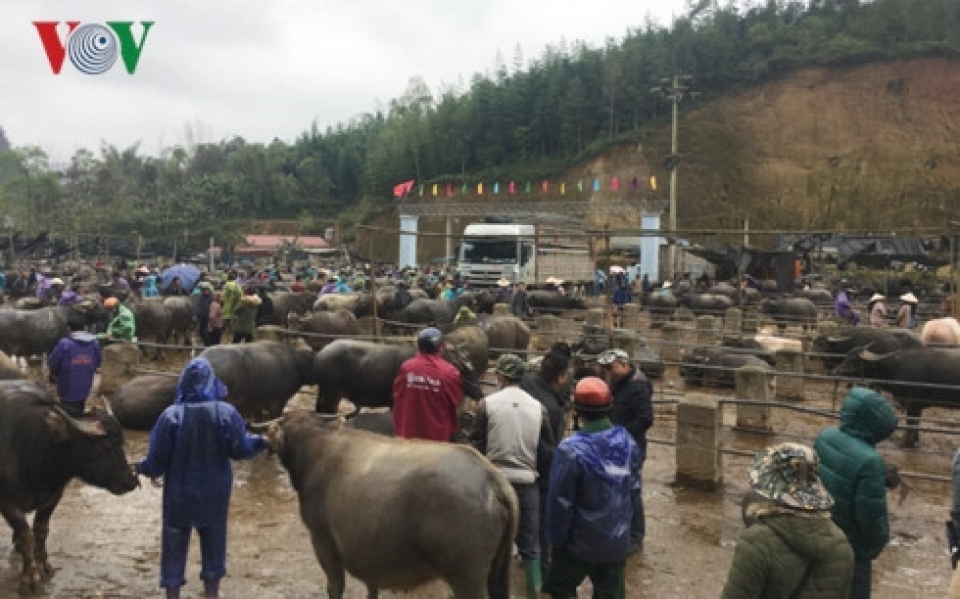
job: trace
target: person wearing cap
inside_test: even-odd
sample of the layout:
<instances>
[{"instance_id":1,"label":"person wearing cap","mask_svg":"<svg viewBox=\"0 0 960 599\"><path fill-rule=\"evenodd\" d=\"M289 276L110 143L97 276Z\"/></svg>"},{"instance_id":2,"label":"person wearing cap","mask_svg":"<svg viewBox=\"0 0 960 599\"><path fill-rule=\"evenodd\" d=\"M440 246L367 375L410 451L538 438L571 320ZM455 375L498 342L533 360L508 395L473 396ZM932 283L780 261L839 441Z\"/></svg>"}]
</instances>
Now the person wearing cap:
<instances>
[{"instance_id":1,"label":"person wearing cap","mask_svg":"<svg viewBox=\"0 0 960 599\"><path fill-rule=\"evenodd\" d=\"M59 277L48 279L48 285L41 298L41 305L50 306L58 305L61 296L64 290L65 285L63 280Z\"/></svg>"},{"instance_id":2,"label":"person wearing cap","mask_svg":"<svg viewBox=\"0 0 960 599\"><path fill-rule=\"evenodd\" d=\"M631 435L640 449L641 465L645 459L647 447L646 432L653 425L654 419L652 404L653 385L640 369L632 364L629 356L623 349L611 349L600 354L597 359L598 365L602 368L613 395L613 403L610 413L610 419L615 424L622 425ZM645 518L641 494L638 499L631 527L631 537L633 541L632 551L642 551L645 534Z\"/></svg>"},{"instance_id":3,"label":"person wearing cap","mask_svg":"<svg viewBox=\"0 0 960 599\"><path fill-rule=\"evenodd\" d=\"M876 293L869 299L867 306L868 320L870 325L876 327L883 327L886 325L887 313L885 302L885 298L882 294Z\"/></svg>"},{"instance_id":4,"label":"person wearing cap","mask_svg":"<svg viewBox=\"0 0 960 599\"><path fill-rule=\"evenodd\" d=\"M743 500L742 513L746 527L737 538L736 549L721 599L802 597L811 596L844 598L849 597L854 563L853 551L843 532L831 521L831 509L835 503L818 477L819 464L816 453L809 447L798 443L782 443L758 452L749 468L750 491Z\"/></svg>"},{"instance_id":5,"label":"person wearing cap","mask_svg":"<svg viewBox=\"0 0 960 599\"><path fill-rule=\"evenodd\" d=\"M211 346L220 345L224 326L224 320L222 306L222 292L216 291L211 294L209 306L207 332L204 341L207 346Z\"/></svg>"},{"instance_id":6,"label":"person wearing cap","mask_svg":"<svg viewBox=\"0 0 960 599\"><path fill-rule=\"evenodd\" d=\"M110 319L106 333L97 336L98 340L106 344L117 341L124 341L128 342L132 341L136 333L136 325L133 313L115 297L108 297L103 304L110 314Z\"/></svg>"},{"instance_id":7,"label":"person wearing cap","mask_svg":"<svg viewBox=\"0 0 960 599\"><path fill-rule=\"evenodd\" d=\"M502 277L496 282L497 288L495 294L495 298L494 303L505 304L510 305L513 293L513 289L509 280L503 277Z\"/></svg>"},{"instance_id":8,"label":"person wearing cap","mask_svg":"<svg viewBox=\"0 0 960 599\"><path fill-rule=\"evenodd\" d=\"M618 326L622 326L622 314L624 310L624 305L632 301L632 296L629 281L627 275L623 272L619 272L615 274L613 281L613 287L612 302L616 309L616 313L614 318Z\"/></svg>"},{"instance_id":9,"label":"person wearing cap","mask_svg":"<svg viewBox=\"0 0 960 599\"><path fill-rule=\"evenodd\" d=\"M847 321L851 326L858 326L860 319L860 313L853 308L850 298L850 294L852 291L852 287L845 279L841 281L840 287L835 297L834 306L834 314L840 318Z\"/></svg>"},{"instance_id":10,"label":"person wearing cap","mask_svg":"<svg viewBox=\"0 0 960 599\"><path fill-rule=\"evenodd\" d=\"M437 328L429 327L420 331L417 338L418 352L416 356L405 361L398 370L393 383L393 420L396 437L423 439L438 441L450 441L459 428L458 410L463 398L460 374L456 368L442 357L443 339L441 332Z\"/></svg>"},{"instance_id":11,"label":"person wearing cap","mask_svg":"<svg viewBox=\"0 0 960 599\"><path fill-rule=\"evenodd\" d=\"M469 442L492 462L510 482L517 496L520 510L520 519L515 541L525 571L527 599L539 599L542 588L541 554L539 529L540 495L536 482L540 472L549 470L550 457L555 444L546 407L519 387L525 368L523 360L515 354L507 353L498 358L495 369L500 390L481 400L477 407L473 426L469 434Z\"/></svg>"},{"instance_id":12,"label":"person wearing cap","mask_svg":"<svg viewBox=\"0 0 960 599\"><path fill-rule=\"evenodd\" d=\"M263 436L246 432L243 419L234 406L223 400L229 391L204 357L192 359L181 373L178 381L174 403L163 411L151 431L148 455L133 467L137 474L155 478L164 477L161 535L160 584L169 599L179 598L181 588L185 583L185 569L192 529L197 529L201 547L200 577L204 583L204 597L219 597L220 581L226 573L227 528L232 482L231 460L251 459L267 448Z\"/></svg>"},{"instance_id":13,"label":"person wearing cap","mask_svg":"<svg viewBox=\"0 0 960 599\"><path fill-rule=\"evenodd\" d=\"M824 429L816 438L814 447L820 459L820 475L824 485L834 499L832 514L833 521L843 530L853 549L855 564L850 598L857 599L870 597L872 561L878 557L889 541L889 529L886 500L886 484L887 468L875 445L891 436L897 425L897 416L892 406L877 392L861 387L853 387L841 405L839 426Z\"/></svg>"},{"instance_id":14,"label":"person wearing cap","mask_svg":"<svg viewBox=\"0 0 960 599\"><path fill-rule=\"evenodd\" d=\"M58 397L66 412L74 417L84 414L86 400L92 388L95 374L101 364L102 356L100 345L95 336L84 331L82 319L68 319L70 334L59 340L47 360L49 375L52 382L56 383Z\"/></svg>"},{"instance_id":15,"label":"person wearing cap","mask_svg":"<svg viewBox=\"0 0 960 599\"><path fill-rule=\"evenodd\" d=\"M607 384L597 377L586 377L578 382L574 391L574 409L584 423L581 429L561 442L554 453L551 465L546 518L547 536L551 546L551 562L544 588L545 592L558 599L569 599L577 597L577 587L588 576L594 586L594 597L621 599L625 597L625 563L631 548L630 529L626 524L631 518L640 490L640 450L630 434L623 427L614 425L609 417L613 397Z\"/></svg>"},{"instance_id":16,"label":"person wearing cap","mask_svg":"<svg viewBox=\"0 0 960 599\"><path fill-rule=\"evenodd\" d=\"M898 310L896 322L897 327L911 330L916 327L916 312L918 304L918 300L912 292L907 292L899 297L901 304Z\"/></svg>"}]
</instances>

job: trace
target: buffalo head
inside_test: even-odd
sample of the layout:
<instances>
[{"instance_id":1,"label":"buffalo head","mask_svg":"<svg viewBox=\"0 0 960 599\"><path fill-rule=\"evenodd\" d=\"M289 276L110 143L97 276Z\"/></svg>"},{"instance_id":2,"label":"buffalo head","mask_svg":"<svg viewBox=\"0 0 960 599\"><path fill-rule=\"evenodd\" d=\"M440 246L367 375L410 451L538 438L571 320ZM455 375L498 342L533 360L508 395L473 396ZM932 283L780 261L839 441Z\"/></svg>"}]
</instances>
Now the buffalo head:
<instances>
[{"instance_id":1,"label":"buffalo head","mask_svg":"<svg viewBox=\"0 0 960 599\"><path fill-rule=\"evenodd\" d=\"M46 416L46 422L48 429L54 437L70 447L69 455L76 468L76 475L89 484L106 489L112 493L119 495L130 491L137 487L139 483L129 465L124 449L123 431L116 419L104 412L96 410L77 418L68 415L60 406L53 406Z\"/></svg>"},{"instance_id":2,"label":"buffalo head","mask_svg":"<svg viewBox=\"0 0 960 599\"><path fill-rule=\"evenodd\" d=\"M471 398L478 400L483 399L483 394L478 377L468 357L464 346L462 344L451 347L446 344L443 353L444 359L454 365L460 373L461 377L461 384L465 395Z\"/></svg>"}]
</instances>

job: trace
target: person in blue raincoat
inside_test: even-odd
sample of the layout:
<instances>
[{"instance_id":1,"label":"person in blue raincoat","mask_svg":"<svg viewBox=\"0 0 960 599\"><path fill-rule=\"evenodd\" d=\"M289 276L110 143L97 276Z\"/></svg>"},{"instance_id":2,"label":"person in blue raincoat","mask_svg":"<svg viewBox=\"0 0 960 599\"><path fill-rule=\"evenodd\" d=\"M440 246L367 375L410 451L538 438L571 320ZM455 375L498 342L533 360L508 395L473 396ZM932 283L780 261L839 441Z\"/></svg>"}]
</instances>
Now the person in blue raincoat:
<instances>
[{"instance_id":1,"label":"person in blue raincoat","mask_svg":"<svg viewBox=\"0 0 960 599\"><path fill-rule=\"evenodd\" d=\"M246 433L242 417L231 404L221 401L227 394L226 386L217 378L206 358L199 357L190 361L180 375L174 404L163 412L150 434L150 444L147 457L134 467L136 472L153 478L164 477L160 587L166 588L166 598L180 598L180 588L185 582L185 569L191 531L196 528L200 537L202 565L200 575L204 583L206 597L219 597L219 581L225 575L227 519L232 483L231 459L251 459L267 447L262 436Z\"/></svg>"}]
</instances>

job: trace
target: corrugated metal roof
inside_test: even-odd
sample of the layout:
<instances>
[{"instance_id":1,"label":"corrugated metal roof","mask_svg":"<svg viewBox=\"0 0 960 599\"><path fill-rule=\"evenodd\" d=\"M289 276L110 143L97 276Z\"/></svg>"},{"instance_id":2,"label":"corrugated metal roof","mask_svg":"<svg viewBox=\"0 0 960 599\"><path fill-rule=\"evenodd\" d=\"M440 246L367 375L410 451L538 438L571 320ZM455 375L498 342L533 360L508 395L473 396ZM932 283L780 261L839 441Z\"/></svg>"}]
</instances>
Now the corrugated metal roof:
<instances>
[{"instance_id":1,"label":"corrugated metal roof","mask_svg":"<svg viewBox=\"0 0 960 599\"><path fill-rule=\"evenodd\" d=\"M265 248L273 249L285 242L294 243L305 249L322 249L330 247L329 243L321 237L317 236L268 235L247 235L245 238L246 243L243 249L248 248Z\"/></svg>"}]
</instances>

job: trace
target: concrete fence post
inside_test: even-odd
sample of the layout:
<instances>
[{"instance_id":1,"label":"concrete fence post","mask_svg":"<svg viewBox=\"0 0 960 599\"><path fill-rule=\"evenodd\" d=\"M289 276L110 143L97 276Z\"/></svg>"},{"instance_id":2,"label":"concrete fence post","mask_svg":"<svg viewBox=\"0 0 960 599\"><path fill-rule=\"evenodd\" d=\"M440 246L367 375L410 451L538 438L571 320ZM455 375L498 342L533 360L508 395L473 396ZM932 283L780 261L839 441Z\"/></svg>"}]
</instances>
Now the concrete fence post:
<instances>
[{"instance_id":1,"label":"concrete fence post","mask_svg":"<svg viewBox=\"0 0 960 599\"><path fill-rule=\"evenodd\" d=\"M550 348L553 343L558 340L558 332L560 319L553 315L542 315L536 317L536 323L537 327L536 332L536 349L539 351L544 351Z\"/></svg>"},{"instance_id":2,"label":"concrete fence post","mask_svg":"<svg viewBox=\"0 0 960 599\"><path fill-rule=\"evenodd\" d=\"M741 334L743 326L743 312L738 308L728 308L724 313L723 332L729 334L738 336Z\"/></svg>"},{"instance_id":3,"label":"concrete fence post","mask_svg":"<svg viewBox=\"0 0 960 599\"><path fill-rule=\"evenodd\" d=\"M718 338L718 326L717 317L710 315L696 317L696 335L698 344L705 345L715 345L719 342Z\"/></svg>"},{"instance_id":4,"label":"concrete fence post","mask_svg":"<svg viewBox=\"0 0 960 599\"><path fill-rule=\"evenodd\" d=\"M640 306L636 303L628 303L623 306L622 321L622 328L634 331L638 331L640 327Z\"/></svg>"},{"instance_id":5,"label":"concrete fence post","mask_svg":"<svg viewBox=\"0 0 960 599\"><path fill-rule=\"evenodd\" d=\"M769 402L773 399L774 391L774 376L769 369L756 366L747 366L737 369L735 374L736 392L737 399ZM770 409L769 405L745 404L737 404L737 413L736 428L751 431L771 432Z\"/></svg>"},{"instance_id":6,"label":"concrete fence post","mask_svg":"<svg viewBox=\"0 0 960 599\"><path fill-rule=\"evenodd\" d=\"M681 358L681 328L676 322L668 322L663 325L661 332L662 345L661 350L661 355L664 360L668 362L679 362Z\"/></svg>"},{"instance_id":7,"label":"concrete fence post","mask_svg":"<svg viewBox=\"0 0 960 599\"><path fill-rule=\"evenodd\" d=\"M503 303L498 303L493 306L493 316L511 316L512 314L511 309L509 304Z\"/></svg>"},{"instance_id":8,"label":"concrete fence post","mask_svg":"<svg viewBox=\"0 0 960 599\"><path fill-rule=\"evenodd\" d=\"M721 437L722 411L717 397L703 394L692 393L681 397L677 406L676 419L677 423L676 442L676 480L678 484L693 486L714 491L722 483L722 472L720 446Z\"/></svg>"},{"instance_id":9,"label":"concrete fence post","mask_svg":"<svg viewBox=\"0 0 960 599\"><path fill-rule=\"evenodd\" d=\"M625 329L614 329L611 335L611 347L624 350L631 358L637 355L637 351L641 345L641 336L634 330L623 328Z\"/></svg>"},{"instance_id":10,"label":"concrete fence post","mask_svg":"<svg viewBox=\"0 0 960 599\"><path fill-rule=\"evenodd\" d=\"M778 398L783 399L802 400L804 396L804 380L802 376L790 376L796 374L802 375L804 371L804 356L802 352L789 349L784 349L775 352L775 362L778 373L776 385Z\"/></svg>"},{"instance_id":11,"label":"concrete fence post","mask_svg":"<svg viewBox=\"0 0 960 599\"><path fill-rule=\"evenodd\" d=\"M760 313L756 307L750 307L744 309L742 316L742 331L745 333L757 333L759 329Z\"/></svg>"},{"instance_id":12,"label":"concrete fence post","mask_svg":"<svg viewBox=\"0 0 960 599\"><path fill-rule=\"evenodd\" d=\"M100 380L99 393L108 398L121 386L137 376L137 369L140 363L141 353L139 347L134 343L115 342L103 348L102 355L102 363L100 371Z\"/></svg>"}]
</instances>

